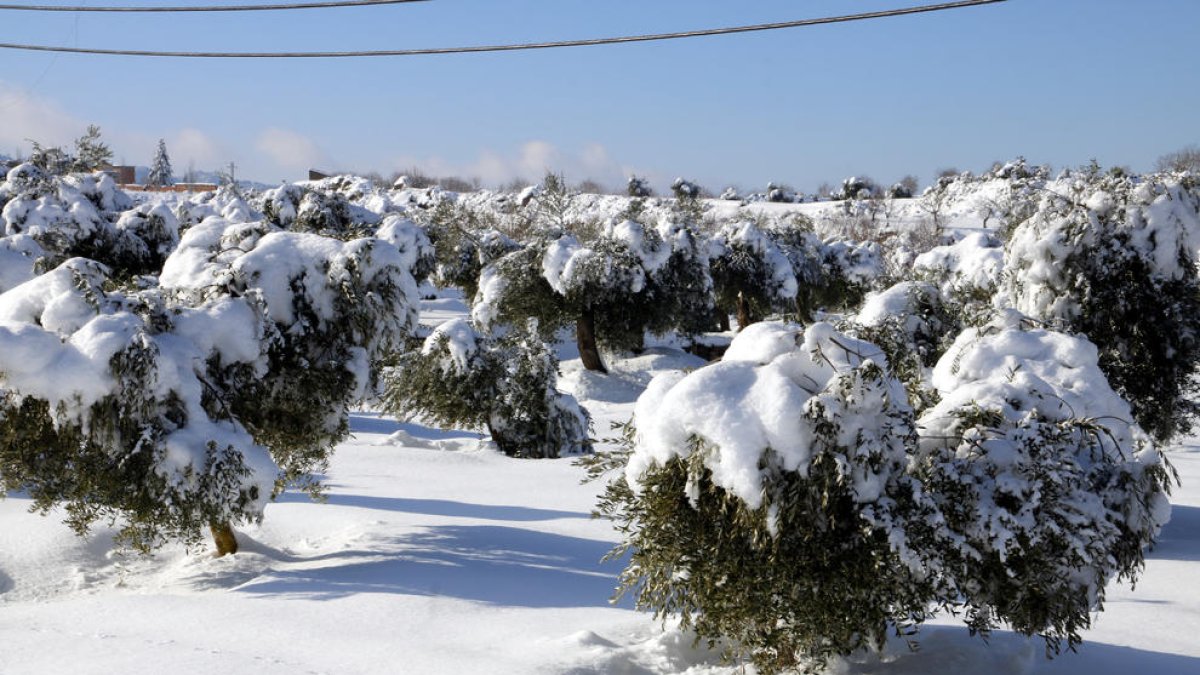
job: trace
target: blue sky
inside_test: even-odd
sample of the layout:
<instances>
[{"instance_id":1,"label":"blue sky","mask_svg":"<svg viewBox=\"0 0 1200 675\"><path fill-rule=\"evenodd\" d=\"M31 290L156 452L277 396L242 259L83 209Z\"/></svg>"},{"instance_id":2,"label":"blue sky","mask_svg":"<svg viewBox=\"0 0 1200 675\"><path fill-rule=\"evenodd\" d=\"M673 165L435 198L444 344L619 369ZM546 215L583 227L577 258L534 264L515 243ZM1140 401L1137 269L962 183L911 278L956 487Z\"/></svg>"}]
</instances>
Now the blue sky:
<instances>
[{"instance_id":1,"label":"blue sky","mask_svg":"<svg viewBox=\"0 0 1200 675\"><path fill-rule=\"evenodd\" d=\"M302 178L307 167L386 173L416 165L434 173L479 177L486 184L539 177L546 168L618 186L629 171L650 176L660 187L679 174L717 191L732 183L750 189L781 181L805 192L857 173L887 183L913 173L925 184L942 167L978 170L1018 155L1060 167L1097 160L1147 170L1158 156L1200 141L1200 1L1188 0L1011 0L995 5L875 21L660 43L494 54L343 60L264 61L147 59L0 52L0 153L28 152L27 139L66 144L90 123L98 123L121 161L149 165L158 138L165 137L178 175L190 164L206 170L234 160L241 176L271 183ZM810 18L924 3L917 0L436 0L408 5L279 13L121 15L0 12L0 41L96 47L252 51L410 48L594 37ZM256 0L66 0L73 4L244 4Z\"/></svg>"}]
</instances>

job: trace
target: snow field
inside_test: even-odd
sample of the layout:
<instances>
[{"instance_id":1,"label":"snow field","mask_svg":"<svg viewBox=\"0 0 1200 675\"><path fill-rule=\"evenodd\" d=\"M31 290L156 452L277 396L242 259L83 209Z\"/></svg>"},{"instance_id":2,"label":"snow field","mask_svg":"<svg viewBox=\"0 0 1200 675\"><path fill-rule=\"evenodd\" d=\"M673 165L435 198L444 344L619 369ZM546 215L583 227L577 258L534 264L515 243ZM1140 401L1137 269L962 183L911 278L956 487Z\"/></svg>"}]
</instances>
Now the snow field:
<instances>
[{"instance_id":1,"label":"snow field","mask_svg":"<svg viewBox=\"0 0 1200 675\"><path fill-rule=\"evenodd\" d=\"M171 546L148 558L111 556L111 532L102 528L81 540L52 516L26 514L27 500L17 496L0 505L0 674L138 672L211 673L652 673L740 673L669 626L663 632L648 615L607 603L621 565L598 560L618 539L606 522L588 518L600 485L579 483L583 472L569 460L506 459L471 432L435 430L362 412L353 417L355 438L340 447L330 470L328 502L320 505L292 493L269 505L263 525L239 531L244 550L221 559ZM892 644L886 658L835 662L829 672L849 675L951 672L1114 675L1134 671L1184 675L1200 667L1200 592L1193 582L1200 565L1200 484L1199 442L1169 453L1185 484L1173 497L1174 511L1135 591L1119 584L1109 588L1107 606L1077 653L1044 660L1040 642L998 631L988 644L972 637L951 617L940 618L923 629L921 652ZM582 372L577 361L565 363L561 385L572 389L593 412L597 436L630 412L634 393L654 370L698 365L694 357L660 347L636 359L614 361L613 375Z\"/></svg>"},{"instance_id":2,"label":"snow field","mask_svg":"<svg viewBox=\"0 0 1200 675\"><path fill-rule=\"evenodd\" d=\"M29 500L19 493L0 503L0 675L55 672L390 673L747 673L719 663L716 652L693 647L689 636L633 610L630 601L608 604L622 562L599 562L618 537L608 524L588 517L602 484L580 484L584 472L569 459L536 461L508 459L475 432L433 429L363 411L352 416L353 437L340 446L325 478L329 498L322 504L289 492L267 506L264 523L239 530L242 552L222 558L170 544L148 558L112 553L113 530L100 526L82 540L65 528L61 509L45 518L27 513ZM1079 653L1044 660L1040 642L997 630L989 643L970 637L955 617L943 617L924 627L920 653L892 643L884 655L845 658L830 665L830 673L1049 673L1200 672L1200 593L1192 584L1200 563L1200 447L1194 439L1167 453L1185 482L1173 497L1174 512L1135 590L1114 584ZM612 435L610 423L627 421L644 389L655 390L638 405L642 433L662 436L656 455L667 456L683 431L712 426L711 415L663 403L669 388L704 363L666 342L632 358L608 358L609 374L585 371L570 343L558 345L563 374L558 383L590 410L597 439ZM1003 388L991 380L1010 369L1074 410L1097 404L1097 419L1129 418L1120 399L1068 403L1076 386L1094 380L1094 349L1015 332L1001 337L1021 343L1020 358L1048 365L1010 367L1011 344L989 356L986 343L952 372L934 373L939 388ZM727 370L797 376L818 386L828 378L802 364L767 366L802 339L818 341L828 326L801 337L776 325L759 324L760 338L735 343L722 366L705 372L714 379ZM935 283L954 291L995 285L999 251L979 234L915 261L935 273ZM951 199L942 217L964 227L995 225L1017 183L987 179ZM1141 250L1165 277L1176 273L1169 251L1200 225L1183 222L1158 194L1138 198L1155 233L1172 245ZM233 199L192 204L180 217L195 221L184 242L207 231L200 218L218 216L237 222L255 217L247 202ZM279 266L269 258L286 243L336 246L312 235L268 236L258 256L244 256L236 266L257 277ZM777 446L792 434L775 433L789 422L768 387L754 395L757 428ZM564 288L587 263L591 250L566 241L543 261ZM834 225L834 204L760 204L745 207L774 215L806 213L819 232ZM468 305L458 296L423 301L421 322L427 329L465 315ZM389 230L402 266L410 266L422 247L409 222L393 221ZM19 234L0 253L14 285L31 273ZM897 200L884 215L890 227L928 217L916 200ZM274 320L289 320L286 288L259 283ZM21 216L30 227L55 227L59 216L51 199ZM207 255L188 261L185 288L215 269ZM867 301L877 315L888 315L907 299L898 292ZM1031 276L1030 302L1045 310L1041 289L1057 282L1047 273ZM8 355L9 370L37 381L36 360ZM753 500L755 483L733 467L728 482L748 501ZM623 208L624 199L595 198L589 208L596 212ZM1046 267L1041 244L1026 242L1032 269ZM636 245L644 267L662 263L648 247ZM635 244L643 240L623 223L611 233ZM1093 194L1087 202L1102 217L1107 209L1104 194ZM748 459L760 450L753 438L737 437ZM713 392L713 411L734 392ZM795 447L792 462L802 464L804 447ZM289 218L315 210L298 205ZM1069 226L1047 218L1048 230ZM713 203L713 213L737 206ZM314 303L323 319L331 307ZM107 194L102 185L79 188ZM404 191L385 196L399 204ZM393 208L375 203L370 213Z\"/></svg>"}]
</instances>

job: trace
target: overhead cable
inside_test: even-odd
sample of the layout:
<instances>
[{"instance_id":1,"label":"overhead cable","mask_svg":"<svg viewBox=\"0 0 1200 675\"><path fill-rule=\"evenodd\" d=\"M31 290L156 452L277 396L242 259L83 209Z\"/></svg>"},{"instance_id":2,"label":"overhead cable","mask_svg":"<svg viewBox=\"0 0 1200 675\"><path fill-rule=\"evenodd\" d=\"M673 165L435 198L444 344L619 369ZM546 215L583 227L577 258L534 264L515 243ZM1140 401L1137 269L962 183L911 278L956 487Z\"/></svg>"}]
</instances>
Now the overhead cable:
<instances>
[{"instance_id":1,"label":"overhead cable","mask_svg":"<svg viewBox=\"0 0 1200 675\"><path fill-rule=\"evenodd\" d=\"M754 32L865 20L933 12L997 3L1006 0L964 0L951 2L847 15L771 23L668 33L514 44L385 50L273 52L150 51L146 50L90 48L0 43L0 49L96 55L181 58L323 58L390 57L515 51L647 42Z\"/></svg>"},{"instance_id":2,"label":"overhead cable","mask_svg":"<svg viewBox=\"0 0 1200 675\"><path fill-rule=\"evenodd\" d=\"M275 11L369 6L424 2L429 0L316 0L309 2L297 2L266 4L232 5L160 6L75 6L0 4L0 10L49 12L112 12L143 13L160 12L164 13L195 12Z\"/></svg>"}]
</instances>

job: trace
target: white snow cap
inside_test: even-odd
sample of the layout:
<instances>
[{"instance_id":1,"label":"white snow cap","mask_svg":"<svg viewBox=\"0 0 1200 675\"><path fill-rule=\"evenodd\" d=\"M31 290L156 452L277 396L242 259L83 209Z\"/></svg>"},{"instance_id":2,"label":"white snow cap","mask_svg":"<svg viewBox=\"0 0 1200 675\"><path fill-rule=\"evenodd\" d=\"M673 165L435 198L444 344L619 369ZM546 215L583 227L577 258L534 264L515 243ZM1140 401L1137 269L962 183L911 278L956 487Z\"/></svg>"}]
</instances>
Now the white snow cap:
<instances>
[{"instance_id":1,"label":"white snow cap","mask_svg":"<svg viewBox=\"0 0 1200 675\"><path fill-rule=\"evenodd\" d=\"M807 474L816 433L814 423L804 416L809 402L819 398L826 407L839 405L827 397L826 387L840 374L847 374L870 360L887 368L879 348L840 333L827 323L817 323L804 330L802 344L798 344L799 326L759 324L736 337L729 351L743 360L727 360L687 374L676 372L656 376L636 403L634 421L637 426L636 447L626 469L626 478L635 490L640 489L640 478L652 467L691 454L693 437L706 445L704 463L711 470L714 484L736 495L752 509L762 505L765 476L759 466L763 453L772 452L781 469ZM892 378L879 395L888 400L864 401L869 411L843 410L847 447L854 447L856 435L870 436L883 405L908 409L903 387ZM882 483L873 476L855 476L851 478L860 501L877 499ZM871 392L860 392L869 400Z\"/></svg>"},{"instance_id":2,"label":"white snow cap","mask_svg":"<svg viewBox=\"0 0 1200 675\"><path fill-rule=\"evenodd\" d=\"M913 267L927 272L940 280L942 291L948 293L957 290L968 290L973 288L993 290L999 286L1004 266L1004 251L999 242L987 233L973 232L953 244L936 247L916 257Z\"/></svg>"},{"instance_id":3,"label":"white snow cap","mask_svg":"<svg viewBox=\"0 0 1200 675\"><path fill-rule=\"evenodd\" d=\"M466 373L479 350L479 335L466 319L458 318L440 324L426 339L422 346L421 353L427 355L444 343L449 356L440 364L444 372Z\"/></svg>"},{"instance_id":4,"label":"white snow cap","mask_svg":"<svg viewBox=\"0 0 1200 675\"><path fill-rule=\"evenodd\" d=\"M1009 309L987 326L965 330L933 369L932 383L942 395L941 402L921 418L923 432L935 436L952 423L949 412L974 405L1000 410L1014 422L1030 411L1035 410L1052 419L1081 418L1094 420L1110 432L1114 441L1124 449L1149 445L1147 436L1133 421L1130 407L1111 387L1099 367L1097 347L1085 338L1042 329L1025 329L1020 327L1025 317Z\"/></svg>"}]
</instances>

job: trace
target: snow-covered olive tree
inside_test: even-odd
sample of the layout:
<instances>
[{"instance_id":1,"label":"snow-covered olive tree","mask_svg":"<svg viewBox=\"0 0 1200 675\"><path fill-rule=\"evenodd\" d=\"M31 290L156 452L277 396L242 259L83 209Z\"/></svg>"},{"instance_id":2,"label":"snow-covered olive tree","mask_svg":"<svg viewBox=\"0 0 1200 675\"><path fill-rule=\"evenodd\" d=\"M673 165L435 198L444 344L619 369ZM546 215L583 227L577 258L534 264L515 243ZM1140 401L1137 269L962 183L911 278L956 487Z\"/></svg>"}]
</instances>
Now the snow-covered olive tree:
<instances>
[{"instance_id":1,"label":"snow-covered olive tree","mask_svg":"<svg viewBox=\"0 0 1200 675\"><path fill-rule=\"evenodd\" d=\"M960 307L944 298L937 287L927 282L901 282L885 290L868 295L860 311L842 326L848 333L877 345L886 354L894 375L904 383L911 405L920 412L937 402L937 394L930 381L931 370L962 330L963 324Z\"/></svg>"},{"instance_id":2,"label":"snow-covered olive tree","mask_svg":"<svg viewBox=\"0 0 1200 675\"><path fill-rule=\"evenodd\" d=\"M0 489L26 491L40 511L64 505L68 524L81 534L98 519L120 522L119 542L146 551L170 537L194 543L206 527L259 519L277 475L269 453L228 409L229 393L222 386L222 362L254 359L259 350L258 320L247 302L228 298L191 307L171 307L156 289L128 295L106 291L107 268L77 257L0 295Z\"/></svg>"},{"instance_id":3,"label":"snow-covered olive tree","mask_svg":"<svg viewBox=\"0 0 1200 675\"><path fill-rule=\"evenodd\" d=\"M531 318L538 319L540 328L546 335L573 323L582 362L588 370L606 371L599 348L626 349L641 347L646 330L653 324L661 323L675 287L654 282L678 251L683 256L684 245L674 248L657 232L631 220L605 227L599 235L586 243L569 234L534 241L521 250L509 254L484 269L473 312L476 321L488 328L498 323L520 324ZM682 274L682 266L670 268Z\"/></svg>"},{"instance_id":4,"label":"snow-covered olive tree","mask_svg":"<svg viewBox=\"0 0 1200 675\"><path fill-rule=\"evenodd\" d=\"M775 311L789 311L795 301L798 289L797 276L786 253L771 235L751 222L724 225L710 241L710 266L718 307L725 312L734 309L740 330Z\"/></svg>"},{"instance_id":5,"label":"snow-covered olive tree","mask_svg":"<svg viewBox=\"0 0 1200 675\"><path fill-rule=\"evenodd\" d=\"M1004 250L999 240L985 232L972 233L953 243L934 247L913 259L910 276L936 285L943 299L960 309L964 324L981 325L989 320L994 312L995 298L1002 283L1005 261Z\"/></svg>"},{"instance_id":6,"label":"snow-covered olive tree","mask_svg":"<svg viewBox=\"0 0 1200 675\"><path fill-rule=\"evenodd\" d=\"M1098 174L1083 173L1061 180L1042 199L1033 215L1015 228L1008 243L1002 292L1012 306L1031 317L1086 336L1099 348L1100 365L1115 390L1130 402L1136 421L1156 439L1164 442L1192 428L1196 416L1197 366L1200 362L1200 282L1197 277L1197 252L1200 248L1200 186L1191 175L1153 175L1138 179L1120 173Z\"/></svg>"},{"instance_id":7,"label":"snow-covered olive tree","mask_svg":"<svg viewBox=\"0 0 1200 675\"><path fill-rule=\"evenodd\" d=\"M104 174L86 174L52 175L27 162L11 169L0 187L0 221L7 236L26 235L36 242L41 251L36 256L39 269L51 269L72 257L84 257L106 264L114 276L122 279L156 272L178 238L179 223L170 210L160 205L142 205L131 211L134 205L128 196L117 188L111 177Z\"/></svg>"},{"instance_id":8,"label":"snow-covered olive tree","mask_svg":"<svg viewBox=\"0 0 1200 675\"><path fill-rule=\"evenodd\" d=\"M499 219L489 212L451 201L444 201L425 213L423 218L424 228L434 250L435 268L432 277L434 283L441 287L458 287L468 300L474 297L478 289L480 274L486 266L507 254L520 249L520 244L498 230Z\"/></svg>"},{"instance_id":9,"label":"snow-covered olive tree","mask_svg":"<svg viewBox=\"0 0 1200 675\"><path fill-rule=\"evenodd\" d=\"M370 235L379 225L381 219L379 215L351 201L340 191L321 185L284 184L279 187L267 191L260 197L261 207L265 219L273 225L302 232L309 232L346 240Z\"/></svg>"},{"instance_id":10,"label":"snow-covered olive tree","mask_svg":"<svg viewBox=\"0 0 1200 675\"><path fill-rule=\"evenodd\" d=\"M614 519L625 538L615 553L631 555L621 586L659 616L677 615L703 639L726 639L731 657L747 657L764 671L817 666L828 656L881 645L888 629L905 634L939 608L954 609L975 633L1002 625L1045 638L1050 651L1075 644L1103 605L1105 585L1114 579L1135 580L1170 510L1166 499L1173 472L1099 369L1097 348L1084 338L1038 328L1011 309L986 327L966 329L936 364L930 379L937 395L915 422L902 383L892 375L882 350L818 322L803 330L771 323L757 323L737 336L721 364L657 377L638 401L622 450L594 459L592 469L621 468L601 499L599 511ZM916 288L894 294L913 303Z\"/></svg>"},{"instance_id":11,"label":"snow-covered olive tree","mask_svg":"<svg viewBox=\"0 0 1200 675\"><path fill-rule=\"evenodd\" d=\"M913 471L937 506L942 519L933 541L944 599L963 606L965 621L972 631L985 632L1004 623L1021 633L1043 635L1050 651L1057 652L1063 639L1072 649L1103 604L1106 583L1113 579L1135 580L1144 563L1144 552L1169 518L1170 469L1148 436L1133 422L1129 406L1110 388L1100 368L1098 349L1084 338L1028 327L1022 316L1010 311L983 328L965 330L937 365L932 378L942 400L918 420L920 443L913 457Z\"/></svg>"},{"instance_id":12,"label":"snow-covered olive tree","mask_svg":"<svg viewBox=\"0 0 1200 675\"><path fill-rule=\"evenodd\" d=\"M228 297L248 299L260 316L261 358L235 365L230 372L230 411L251 431L257 441L270 448L282 471L281 484L298 481L305 485L313 471L321 471L334 445L348 434L348 407L374 389L377 362L403 348L405 338L416 323L416 288L410 272L411 258L383 239L367 238L345 242L313 234L284 232L264 223L233 224L214 218L190 229L162 271L161 284L187 303Z\"/></svg>"},{"instance_id":13,"label":"snow-covered olive tree","mask_svg":"<svg viewBox=\"0 0 1200 675\"><path fill-rule=\"evenodd\" d=\"M376 364L400 349L416 319L412 258L382 239L339 240L308 234L284 232L262 222L231 224L216 217L191 227L163 266L160 286L148 283L139 291L117 292L104 265L77 257L0 295L0 477L6 490L27 489L41 509L63 503L73 526L81 531L100 517L122 523L122 541L145 551L172 537L195 542L203 525L211 527L220 554L237 551L232 524L260 518L265 500L290 483L318 491L317 478L335 444L348 435L348 408L376 388Z\"/></svg>"},{"instance_id":14,"label":"snow-covered olive tree","mask_svg":"<svg viewBox=\"0 0 1200 675\"><path fill-rule=\"evenodd\" d=\"M673 373L656 377L639 400L626 439L627 464L600 501L600 512L614 519L625 539L614 554L630 553L629 564L621 578L623 592L633 592L639 607L652 610L660 617L676 615L702 639L730 639L729 658L749 658L763 673L819 664L830 656L881 643L889 630L902 630L923 620L934 595L923 557L912 538L935 512L915 479L904 472L916 433L902 385L891 375L880 349L819 323L806 328L759 322L740 332L722 361L689 374Z\"/></svg>"},{"instance_id":15,"label":"snow-covered olive tree","mask_svg":"<svg viewBox=\"0 0 1200 675\"><path fill-rule=\"evenodd\" d=\"M691 225L665 220L655 231L669 252L665 261L648 276L649 291L655 307L646 328L652 333L661 335L673 331L682 336L691 337L714 329L715 297L708 257L708 240Z\"/></svg>"},{"instance_id":16,"label":"snow-covered olive tree","mask_svg":"<svg viewBox=\"0 0 1200 675\"><path fill-rule=\"evenodd\" d=\"M386 410L396 415L418 414L435 423L450 426L486 427L500 450L512 457L550 458L587 452L590 448L588 415L571 396L557 390L557 360L532 326L510 331L502 337L478 333L466 320L458 319L441 324L425 341L421 349L404 353L386 377L386 388L382 398Z\"/></svg>"}]
</instances>

